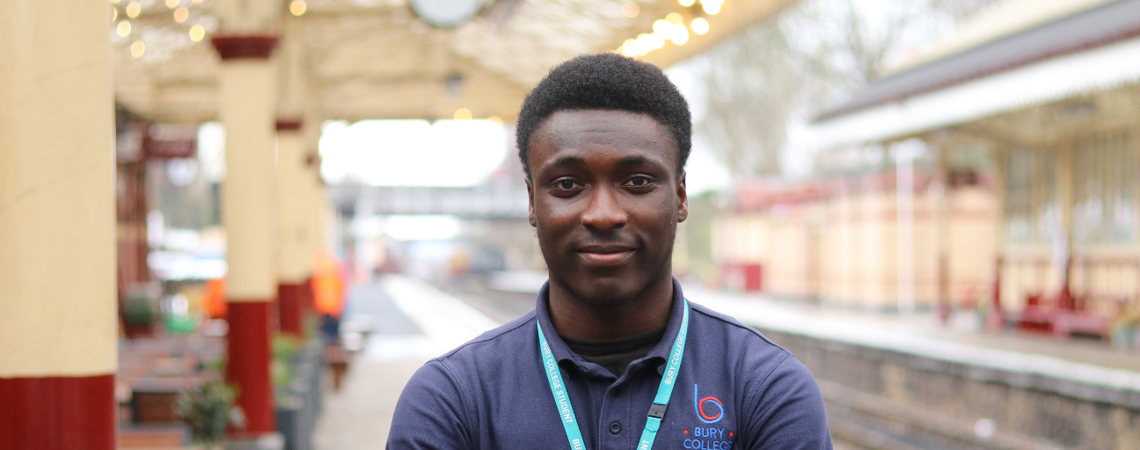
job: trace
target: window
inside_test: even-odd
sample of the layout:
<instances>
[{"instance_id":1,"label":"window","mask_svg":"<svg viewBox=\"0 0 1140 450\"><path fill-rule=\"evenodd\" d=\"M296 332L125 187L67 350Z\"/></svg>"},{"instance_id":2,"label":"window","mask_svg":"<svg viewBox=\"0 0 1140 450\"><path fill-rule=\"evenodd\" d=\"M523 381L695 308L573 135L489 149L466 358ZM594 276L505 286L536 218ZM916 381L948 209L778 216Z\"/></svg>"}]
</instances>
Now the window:
<instances>
[{"instance_id":1,"label":"window","mask_svg":"<svg viewBox=\"0 0 1140 450\"><path fill-rule=\"evenodd\" d=\"M1056 201L1056 155L1043 150L1025 149L1013 149L1008 152L1005 169L1004 229L1006 242L1016 244L1034 244L1050 242L1059 230L1059 211Z\"/></svg>"},{"instance_id":2,"label":"window","mask_svg":"<svg viewBox=\"0 0 1140 450\"><path fill-rule=\"evenodd\" d=\"M1073 234L1075 243L1088 244L1117 244L1134 242L1137 229L1137 211L1134 175L1136 161L1129 134L1125 131L1092 135L1079 139L1074 148L1074 191Z\"/></svg>"}]
</instances>

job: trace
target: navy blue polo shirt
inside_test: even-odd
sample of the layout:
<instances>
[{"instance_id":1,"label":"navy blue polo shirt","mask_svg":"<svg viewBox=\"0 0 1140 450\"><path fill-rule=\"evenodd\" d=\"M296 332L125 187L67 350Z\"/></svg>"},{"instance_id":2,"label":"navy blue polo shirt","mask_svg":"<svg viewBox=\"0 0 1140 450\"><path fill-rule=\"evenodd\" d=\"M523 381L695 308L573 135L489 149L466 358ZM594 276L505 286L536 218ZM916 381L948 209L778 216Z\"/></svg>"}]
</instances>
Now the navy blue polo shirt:
<instances>
[{"instance_id":1,"label":"navy blue polo shirt","mask_svg":"<svg viewBox=\"0 0 1140 450\"><path fill-rule=\"evenodd\" d=\"M588 450L635 450L671 348L681 325L683 311L682 290L674 279L674 298L664 337L646 356L633 362L621 378L573 353L555 332L549 315L546 286L539 294L535 311L487 333L424 365L409 381L398 401L387 445L391 449L566 449L570 448L542 365L535 321L540 321L562 372ZM831 441L820 391L809 370L788 353L753 329L690 301L689 331L679 377L653 448L714 450L745 449L831 449Z\"/></svg>"}]
</instances>

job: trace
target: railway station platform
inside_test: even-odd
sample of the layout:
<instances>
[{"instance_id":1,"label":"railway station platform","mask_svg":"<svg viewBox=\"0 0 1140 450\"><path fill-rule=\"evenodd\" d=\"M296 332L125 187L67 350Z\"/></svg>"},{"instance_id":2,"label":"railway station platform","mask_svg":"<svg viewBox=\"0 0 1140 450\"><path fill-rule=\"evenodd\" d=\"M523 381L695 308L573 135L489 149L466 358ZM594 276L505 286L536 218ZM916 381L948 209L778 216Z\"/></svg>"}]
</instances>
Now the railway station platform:
<instances>
[{"instance_id":1,"label":"railway station platform","mask_svg":"<svg viewBox=\"0 0 1140 450\"><path fill-rule=\"evenodd\" d=\"M757 295L709 290L684 282L688 299L737 318L792 352L813 371L824 393L836 448L945 449L1048 449L1079 448L1115 450L1140 447L1140 354L1115 351L1096 341L1057 341L1050 337L1017 333L985 334L972 317L961 314L943 327L932 313L900 316L805 304ZM374 283L358 286L350 295L344 326L347 333L359 333L362 347L353 362L343 390L330 395L316 438L317 450L371 448L386 439L393 409L403 385L423 362L533 308L534 294L493 290L478 282L432 284L402 276L388 276Z\"/></svg>"}]
</instances>

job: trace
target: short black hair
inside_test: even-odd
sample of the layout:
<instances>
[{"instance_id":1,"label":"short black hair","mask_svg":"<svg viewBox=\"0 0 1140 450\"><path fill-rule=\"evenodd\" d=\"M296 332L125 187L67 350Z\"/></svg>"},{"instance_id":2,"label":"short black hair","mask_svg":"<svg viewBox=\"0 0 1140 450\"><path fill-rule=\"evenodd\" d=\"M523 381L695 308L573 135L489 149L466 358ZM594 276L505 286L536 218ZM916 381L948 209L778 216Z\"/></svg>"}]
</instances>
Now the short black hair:
<instances>
[{"instance_id":1,"label":"short black hair","mask_svg":"<svg viewBox=\"0 0 1140 450\"><path fill-rule=\"evenodd\" d=\"M549 116L560 110L595 109L620 110L649 114L669 129L678 145L678 173L683 169L691 150L692 124L688 104L676 87L659 68L651 64L613 53L578 56L553 68L549 73L527 96L522 105L517 122L516 138L519 155L526 177L530 179L528 155L529 138Z\"/></svg>"}]
</instances>

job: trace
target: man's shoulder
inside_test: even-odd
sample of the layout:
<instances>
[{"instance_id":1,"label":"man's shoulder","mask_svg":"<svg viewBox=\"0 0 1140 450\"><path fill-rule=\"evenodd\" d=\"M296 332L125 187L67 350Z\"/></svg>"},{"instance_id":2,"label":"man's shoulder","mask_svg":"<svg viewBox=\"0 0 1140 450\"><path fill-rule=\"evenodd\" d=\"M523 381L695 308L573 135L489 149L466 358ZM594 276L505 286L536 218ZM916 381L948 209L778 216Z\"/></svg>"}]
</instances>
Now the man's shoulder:
<instances>
[{"instance_id":1,"label":"man's shoulder","mask_svg":"<svg viewBox=\"0 0 1140 450\"><path fill-rule=\"evenodd\" d=\"M533 310L512 321L491 330L486 331L477 337L432 360L447 363L458 363L471 362L491 354L509 355L516 352L503 352L503 350L515 348L534 339L535 334L531 330L535 321L535 312Z\"/></svg>"},{"instance_id":2,"label":"man's shoulder","mask_svg":"<svg viewBox=\"0 0 1140 450\"><path fill-rule=\"evenodd\" d=\"M700 304L689 301L694 317L700 317L706 326L719 330L727 340L726 344L747 346L756 349L762 349L782 354L791 354L766 337L758 330L741 322L733 317L718 312Z\"/></svg>"}]
</instances>

